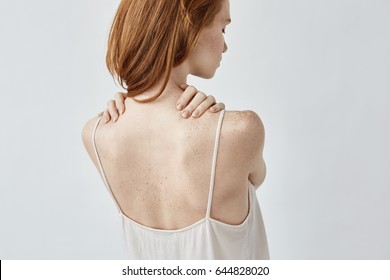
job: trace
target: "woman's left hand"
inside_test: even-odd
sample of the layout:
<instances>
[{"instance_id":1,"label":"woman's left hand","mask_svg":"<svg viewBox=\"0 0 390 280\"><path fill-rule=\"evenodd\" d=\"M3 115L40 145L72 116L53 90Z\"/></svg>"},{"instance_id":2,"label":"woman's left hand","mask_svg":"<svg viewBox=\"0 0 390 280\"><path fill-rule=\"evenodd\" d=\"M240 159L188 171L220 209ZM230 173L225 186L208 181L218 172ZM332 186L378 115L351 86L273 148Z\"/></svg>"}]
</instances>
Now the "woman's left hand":
<instances>
[{"instance_id":1,"label":"woman's left hand","mask_svg":"<svg viewBox=\"0 0 390 280\"><path fill-rule=\"evenodd\" d=\"M216 103L215 99L211 94L209 96L202 92L197 90L195 87L184 84L180 87L184 90L178 101L176 105L181 104L183 108L177 107L178 111L182 111L182 117L187 118L192 115L194 117L201 117L208 109L211 112L216 113L226 108L225 107L224 103ZM105 123L111 120L111 116L114 123L118 120L119 116L123 114L125 110L125 103L126 93L119 92L115 94L115 100L109 100L107 103L107 108L102 112L97 115L100 116L104 116L106 120Z\"/></svg>"},{"instance_id":2,"label":"woman's left hand","mask_svg":"<svg viewBox=\"0 0 390 280\"><path fill-rule=\"evenodd\" d=\"M211 95L207 95L200 91L198 91L195 87L184 84L180 86L184 91L180 97L176 105L179 111L183 110L182 113L182 117L187 118L192 115L194 117L199 117L205 113L208 109L212 112L215 113L225 109L224 103L216 103L215 98Z\"/></svg>"}]
</instances>

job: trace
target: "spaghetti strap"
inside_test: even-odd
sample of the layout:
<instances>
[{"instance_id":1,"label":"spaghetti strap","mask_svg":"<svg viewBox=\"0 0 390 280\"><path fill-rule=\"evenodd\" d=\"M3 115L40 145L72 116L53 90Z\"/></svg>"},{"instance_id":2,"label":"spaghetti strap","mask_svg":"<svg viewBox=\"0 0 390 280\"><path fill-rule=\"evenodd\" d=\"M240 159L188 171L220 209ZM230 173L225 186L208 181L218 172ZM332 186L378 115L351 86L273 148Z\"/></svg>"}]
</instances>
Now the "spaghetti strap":
<instances>
[{"instance_id":1,"label":"spaghetti strap","mask_svg":"<svg viewBox=\"0 0 390 280\"><path fill-rule=\"evenodd\" d=\"M100 116L97 121L93 130L92 137L92 141L95 153L99 166L100 170L100 174L105 184L107 189L115 203L119 214L121 214L123 213L120 207L118 202L112 192L108 182L104 171L102 166L100 158L97 151L95 140L95 133L99 124L100 120L101 120L102 116Z\"/></svg>"},{"instance_id":2,"label":"spaghetti strap","mask_svg":"<svg viewBox=\"0 0 390 280\"><path fill-rule=\"evenodd\" d=\"M217 156L219 143L220 135L221 128L225 110L223 109L220 114L218 123L217 128L215 140L214 151L212 164L212 168L211 175L209 191L207 208L206 217L206 218L210 218L212 199L214 186L215 178L215 173Z\"/></svg>"}]
</instances>

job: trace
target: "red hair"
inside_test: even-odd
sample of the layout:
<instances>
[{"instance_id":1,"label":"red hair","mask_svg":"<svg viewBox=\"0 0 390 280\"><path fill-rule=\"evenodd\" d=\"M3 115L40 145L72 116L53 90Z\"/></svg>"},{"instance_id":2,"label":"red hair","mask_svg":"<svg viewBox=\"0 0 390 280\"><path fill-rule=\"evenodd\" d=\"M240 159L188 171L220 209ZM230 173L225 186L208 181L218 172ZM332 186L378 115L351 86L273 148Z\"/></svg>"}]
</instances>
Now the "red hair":
<instances>
[{"instance_id":1,"label":"red hair","mask_svg":"<svg viewBox=\"0 0 390 280\"><path fill-rule=\"evenodd\" d=\"M222 6L222 0L122 0L115 15L109 35L106 59L106 65L113 78L117 77L121 86L127 91L127 97L135 97L155 85L160 79L164 77L163 85L155 96L144 100L134 100L141 103L152 102L160 96L168 83L172 68L182 63L187 57L196 44L202 30L211 24Z\"/></svg>"}]
</instances>

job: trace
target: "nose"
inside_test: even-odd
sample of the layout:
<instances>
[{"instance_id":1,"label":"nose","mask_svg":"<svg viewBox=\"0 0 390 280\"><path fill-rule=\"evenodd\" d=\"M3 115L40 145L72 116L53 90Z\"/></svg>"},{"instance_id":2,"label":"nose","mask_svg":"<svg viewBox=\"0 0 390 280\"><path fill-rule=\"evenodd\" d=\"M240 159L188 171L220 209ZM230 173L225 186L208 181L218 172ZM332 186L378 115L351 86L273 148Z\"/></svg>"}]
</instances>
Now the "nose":
<instances>
[{"instance_id":1,"label":"nose","mask_svg":"<svg viewBox=\"0 0 390 280\"><path fill-rule=\"evenodd\" d=\"M224 42L224 46L223 53L225 53L228 49L226 42Z\"/></svg>"}]
</instances>

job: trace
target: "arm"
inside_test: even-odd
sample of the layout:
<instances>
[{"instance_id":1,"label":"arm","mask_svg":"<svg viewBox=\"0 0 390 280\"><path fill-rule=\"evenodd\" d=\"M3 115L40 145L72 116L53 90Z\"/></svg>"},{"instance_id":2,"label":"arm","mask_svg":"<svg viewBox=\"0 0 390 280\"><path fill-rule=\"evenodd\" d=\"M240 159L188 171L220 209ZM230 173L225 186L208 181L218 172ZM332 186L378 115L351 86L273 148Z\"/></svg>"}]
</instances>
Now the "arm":
<instances>
[{"instance_id":1,"label":"arm","mask_svg":"<svg viewBox=\"0 0 390 280\"><path fill-rule=\"evenodd\" d=\"M89 156L98 170L99 170L98 162L94 151L92 140L92 133L97 121L99 117L100 116L98 116L91 119L83 126L82 131L82 140L85 148ZM100 127L102 123L102 119L99 124Z\"/></svg>"},{"instance_id":2,"label":"arm","mask_svg":"<svg viewBox=\"0 0 390 280\"><path fill-rule=\"evenodd\" d=\"M243 112L243 118L241 126L242 144L243 142L247 146L244 150L245 156L247 158L248 168L249 175L248 178L252 183L256 189L262 184L265 179L266 173L266 167L265 162L263 157L263 153L265 137L265 133L264 126L261 119L255 112L249 110Z\"/></svg>"}]
</instances>

